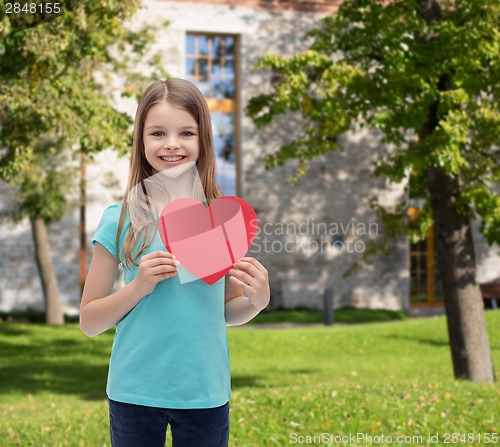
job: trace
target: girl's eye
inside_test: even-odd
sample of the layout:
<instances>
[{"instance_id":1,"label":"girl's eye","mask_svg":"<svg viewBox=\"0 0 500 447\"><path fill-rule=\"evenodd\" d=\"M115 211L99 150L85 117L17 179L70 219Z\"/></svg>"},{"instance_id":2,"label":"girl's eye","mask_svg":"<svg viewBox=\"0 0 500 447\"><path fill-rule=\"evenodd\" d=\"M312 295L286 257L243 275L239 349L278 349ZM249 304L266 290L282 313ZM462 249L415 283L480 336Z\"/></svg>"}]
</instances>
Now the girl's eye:
<instances>
[{"instance_id":1,"label":"girl's eye","mask_svg":"<svg viewBox=\"0 0 500 447\"><path fill-rule=\"evenodd\" d=\"M164 132L162 131L156 131L151 134L154 136L163 136L164 134ZM183 134L181 135L188 136L192 136L193 134L189 131L185 131L181 133ZM188 134L189 135L184 135L184 134Z\"/></svg>"}]
</instances>

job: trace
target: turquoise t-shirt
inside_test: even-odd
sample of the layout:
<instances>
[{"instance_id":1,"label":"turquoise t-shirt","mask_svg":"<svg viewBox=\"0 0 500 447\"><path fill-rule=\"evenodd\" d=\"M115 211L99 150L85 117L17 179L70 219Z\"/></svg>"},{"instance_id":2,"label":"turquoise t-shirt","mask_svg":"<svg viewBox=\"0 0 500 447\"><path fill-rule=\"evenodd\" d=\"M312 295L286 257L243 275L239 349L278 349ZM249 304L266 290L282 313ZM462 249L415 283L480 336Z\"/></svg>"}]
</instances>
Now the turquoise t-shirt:
<instances>
[{"instance_id":1,"label":"turquoise t-shirt","mask_svg":"<svg viewBox=\"0 0 500 447\"><path fill-rule=\"evenodd\" d=\"M210 286L200 279L182 284L177 274L173 277L160 281L153 292L145 297L117 323L112 349L108 373L106 392L110 399L127 403L166 408L211 408L223 405L229 401L231 395L229 350L224 312L224 277ZM116 237L122 204L118 203L105 208L91 243L99 242L116 258ZM155 238L143 255L156 250L168 251L163 244L157 230ZM133 266L130 271L123 262L125 285L133 280L137 274L138 267ZM131 224L128 212L120 238L121 247Z\"/></svg>"}]
</instances>

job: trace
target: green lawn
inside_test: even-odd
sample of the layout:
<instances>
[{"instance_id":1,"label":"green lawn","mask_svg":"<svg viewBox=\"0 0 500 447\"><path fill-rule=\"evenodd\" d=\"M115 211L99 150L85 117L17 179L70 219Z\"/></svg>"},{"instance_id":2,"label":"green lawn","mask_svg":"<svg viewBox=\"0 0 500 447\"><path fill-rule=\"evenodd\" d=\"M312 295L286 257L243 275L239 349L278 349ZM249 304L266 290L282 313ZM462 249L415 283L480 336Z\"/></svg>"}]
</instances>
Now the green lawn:
<instances>
[{"instance_id":1,"label":"green lawn","mask_svg":"<svg viewBox=\"0 0 500 447\"><path fill-rule=\"evenodd\" d=\"M233 390L231 402L231 446L344 445L370 445L366 439L353 443L326 443L328 434L335 436L393 436L393 442L375 442L371 445L411 446L428 445L482 446L500 443L479 441L477 436L500 431L500 385L496 384L473 383L453 380L445 317L435 317L361 325L283 329L229 328ZM105 390L108 363L114 329L91 339L80 333L77 323L54 328L38 324L0 323L0 446L96 446L110 446L108 411ZM500 370L500 311L487 311L486 316L493 357L498 375ZM473 443L463 438L445 443L445 433L451 432L476 436ZM415 438L398 444L395 438L400 435L413 437L422 436L423 442ZM314 445L307 437L301 445L298 436L318 436ZM427 442L427 436L439 433L439 442Z\"/></svg>"},{"instance_id":2,"label":"green lawn","mask_svg":"<svg viewBox=\"0 0 500 447\"><path fill-rule=\"evenodd\" d=\"M355 323L376 322L405 319L408 317L406 312L381 309L376 309L350 308L346 307L334 311L333 316L334 321L338 323ZM289 322L296 323L323 323L325 319L323 310L314 310L302 309L286 310L282 310L263 311L252 320L252 324Z\"/></svg>"}]
</instances>

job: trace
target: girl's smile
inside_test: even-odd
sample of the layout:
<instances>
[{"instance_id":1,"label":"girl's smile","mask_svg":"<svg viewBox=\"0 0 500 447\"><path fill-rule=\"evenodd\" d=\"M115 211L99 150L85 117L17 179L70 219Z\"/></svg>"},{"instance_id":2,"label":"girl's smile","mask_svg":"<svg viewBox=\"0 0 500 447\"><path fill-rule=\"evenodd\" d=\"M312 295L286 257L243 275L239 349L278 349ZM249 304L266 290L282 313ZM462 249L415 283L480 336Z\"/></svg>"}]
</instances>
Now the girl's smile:
<instances>
[{"instance_id":1,"label":"girl's smile","mask_svg":"<svg viewBox=\"0 0 500 447\"><path fill-rule=\"evenodd\" d=\"M175 166L181 163L181 161L188 157L187 156L181 155L176 155L174 156L161 156L159 157L166 165L171 166Z\"/></svg>"}]
</instances>

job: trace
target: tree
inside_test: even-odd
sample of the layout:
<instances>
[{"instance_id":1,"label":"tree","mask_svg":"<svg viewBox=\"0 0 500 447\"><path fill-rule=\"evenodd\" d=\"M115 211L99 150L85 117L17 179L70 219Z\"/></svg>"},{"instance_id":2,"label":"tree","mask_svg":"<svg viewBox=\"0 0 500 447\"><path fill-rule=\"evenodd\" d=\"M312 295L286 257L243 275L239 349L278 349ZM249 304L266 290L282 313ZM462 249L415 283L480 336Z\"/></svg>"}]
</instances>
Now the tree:
<instances>
[{"instance_id":1,"label":"tree","mask_svg":"<svg viewBox=\"0 0 500 447\"><path fill-rule=\"evenodd\" d=\"M0 178L17 190L16 200L17 206L12 217L17 222L26 216L30 220L35 248L35 254L44 296L47 324L63 324L56 278L52 265L46 227L62 218L72 204L79 202L72 197L78 186L78 168L75 163L82 153L92 160L95 153L113 147L123 156L131 146L131 118L113 106L113 95L138 96L148 81L167 75L161 68L161 55L152 52L146 63L151 67L151 75L147 76L136 72L131 68L144 68L144 56L154 41L154 33L168 22L133 31L125 26L125 22L133 16L140 6L140 0L94 0L77 3L70 0L65 3L64 13L54 19L41 24L45 19L20 14L14 21L5 16L0 23ZM124 85L118 93L112 86L117 77Z\"/></svg>"},{"instance_id":2,"label":"tree","mask_svg":"<svg viewBox=\"0 0 500 447\"><path fill-rule=\"evenodd\" d=\"M258 127L268 124L278 115L291 110L302 114L305 127L301 135L266 158L267 169L281 165L288 159L299 159L296 177L289 178L292 185L307 172L306 161L331 151L342 149L335 139L344 132L366 127L381 133L384 145L393 145L396 150L387 150L375 163L374 174L408 186L408 173L412 172L412 193L425 198L425 204L415 221L408 220L405 202L398 203L394 210L384 209L374 197L370 201L385 228L385 237L364 253L363 262L378 250L386 252L389 239L405 233L415 242L425 237L433 222L436 229L437 248L442 276L448 330L455 377L479 381L494 381L495 377L485 323L482 299L476 280L476 267L470 221L477 217L481 222L481 230L489 244L500 243L500 197L495 191L500 180L500 153L498 146L500 135L499 93L500 81L500 4L495 0L351 0L342 4L336 13L322 19L321 26L306 34L314 41L307 50L288 58L270 53L257 63L259 67L273 70L281 79L270 92L250 99L246 112ZM419 138L411 146L407 138L414 131Z\"/></svg>"}]
</instances>

